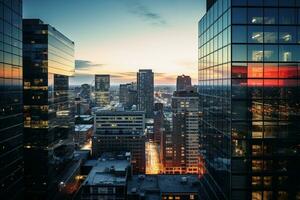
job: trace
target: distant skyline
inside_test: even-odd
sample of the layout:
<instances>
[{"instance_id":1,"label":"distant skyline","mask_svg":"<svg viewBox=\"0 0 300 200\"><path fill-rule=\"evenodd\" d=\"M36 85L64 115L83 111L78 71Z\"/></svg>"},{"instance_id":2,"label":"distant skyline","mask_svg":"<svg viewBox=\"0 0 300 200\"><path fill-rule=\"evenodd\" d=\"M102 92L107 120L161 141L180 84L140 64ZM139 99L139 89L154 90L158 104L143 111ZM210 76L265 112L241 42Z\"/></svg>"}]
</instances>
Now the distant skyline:
<instances>
[{"instance_id":1,"label":"distant skyline","mask_svg":"<svg viewBox=\"0 0 300 200\"><path fill-rule=\"evenodd\" d=\"M177 75L185 74L191 76L193 80L193 84L196 84L197 74L197 69L198 21L205 11L205 0L108 0L53 0L49 1L31 0L27 0L23 2L24 18L39 18L45 22L50 24L60 31L75 42L75 62L76 70L75 77L71 79L71 84L93 83L94 78L94 74L110 74L112 79L112 84L116 84L130 82L136 80L136 74L139 69L148 68L152 69L155 73L155 84L176 84L176 79Z\"/></svg>"}]
</instances>

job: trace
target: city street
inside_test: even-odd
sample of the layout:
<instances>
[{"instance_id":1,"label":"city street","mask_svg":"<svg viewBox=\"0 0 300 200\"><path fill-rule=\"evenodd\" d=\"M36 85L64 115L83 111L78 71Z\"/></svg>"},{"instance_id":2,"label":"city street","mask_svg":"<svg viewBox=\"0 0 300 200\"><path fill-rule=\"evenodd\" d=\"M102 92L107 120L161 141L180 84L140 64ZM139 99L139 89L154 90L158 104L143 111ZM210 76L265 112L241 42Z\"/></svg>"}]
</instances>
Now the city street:
<instances>
[{"instance_id":1,"label":"city street","mask_svg":"<svg viewBox=\"0 0 300 200\"><path fill-rule=\"evenodd\" d=\"M160 160L158 150L158 145L150 141L146 143L146 174L159 174L160 172Z\"/></svg>"}]
</instances>

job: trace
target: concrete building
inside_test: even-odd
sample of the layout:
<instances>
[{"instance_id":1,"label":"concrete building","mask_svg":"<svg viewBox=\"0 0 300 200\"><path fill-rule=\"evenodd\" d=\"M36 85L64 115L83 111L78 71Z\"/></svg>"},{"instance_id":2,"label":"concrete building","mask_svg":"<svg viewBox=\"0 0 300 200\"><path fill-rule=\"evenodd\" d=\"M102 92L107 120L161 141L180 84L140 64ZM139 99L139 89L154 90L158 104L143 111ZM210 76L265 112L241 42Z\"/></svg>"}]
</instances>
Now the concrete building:
<instances>
[{"instance_id":1,"label":"concrete building","mask_svg":"<svg viewBox=\"0 0 300 200\"><path fill-rule=\"evenodd\" d=\"M96 105L100 107L104 107L110 104L110 75L101 75L97 74L96 76L95 74L95 90L94 95L95 93L95 99Z\"/></svg>"},{"instance_id":2,"label":"concrete building","mask_svg":"<svg viewBox=\"0 0 300 200\"><path fill-rule=\"evenodd\" d=\"M136 83L128 83L126 84L120 84L119 91L119 102L123 105L126 110L131 110L133 105L137 105L137 87Z\"/></svg>"},{"instance_id":3,"label":"concrete building","mask_svg":"<svg viewBox=\"0 0 300 200\"><path fill-rule=\"evenodd\" d=\"M75 126L74 141L76 147L80 149L86 145L88 145L91 141L92 137L94 133L94 127L93 125L85 124L77 124Z\"/></svg>"},{"instance_id":4,"label":"concrete building","mask_svg":"<svg viewBox=\"0 0 300 200\"><path fill-rule=\"evenodd\" d=\"M191 81L191 77L189 76L182 75L177 77L176 87L176 91L184 91L191 87L192 87Z\"/></svg>"},{"instance_id":5,"label":"concrete building","mask_svg":"<svg viewBox=\"0 0 300 200\"><path fill-rule=\"evenodd\" d=\"M171 199L176 200L200 200L200 196L199 191L200 181L196 175L135 175L128 181L127 192L127 200L167 200Z\"/></svg>"},{"instance_id":6,"label":"concrete building","mask_svg":"<svg viewBox=\"0 0 300 200\"><path fill-rule=\"evenodd\" d=\"M137 74L137 85L138 105L138 110L146 112L145 113L146 118L150 118L153 117L154 99L154 73L149 69L141 69Z\"/></svg>"},{"instance_id":7,"label":"concrete building","mask_svg":"<svg viewBox=\"0 0 300 200\"><path fill-rule=\"evenodd\" d=\"M132 159L133 169L135 173L145 173L145 117L144 112L140 111L120 111L100 110L95 112L96 133L93 137L92 146L92 152L94 157L99 157L103 152L122 151L129 151L132 155Z\"/></svg>"},{"instance_id":8,"label":"concrete building","mask_svg":"<svg viewBox=\"0 0 300 200\"><path fill-rule=\"evenodd\" d=\"M130 153L120 153L116 154L106 153L105 155L101 156L101 158L97 160L90 160L85 163L83 167L84 173L88 173L87 177L82 184L80 189L77 195L77 199L85 200L98 199L104 199L125 200L127 191L127 180L132 176L131 168Z\"/></svg>"},{"instance_id":9,"label":"concrete building","mask_svg":"<svg viewBox=\"0 0 300 200\"><path fill-rule=\"evenodd\" d=\"M154 121L153 128L153 141L158 144L160 144L161 139L163 131L164 121L163 104L161 103L155 103L154 109L154 113L153 120Z\"/></svg>"},{"instance_id":10,"label":"concrete building","mask_svg":"<svg viewBox=\"0 0 300 200\"><path fill-rule=\"evenodd\" d=\"M199 106L199 94L192 91L179 91L174 93L172 100L173 124L173 135L172 133L173 153L174 157L173 162L173 166L175 170L175 173L193 173L198 174L199 143L199 123L200 119Z\"/></svg>"}]
</instances>

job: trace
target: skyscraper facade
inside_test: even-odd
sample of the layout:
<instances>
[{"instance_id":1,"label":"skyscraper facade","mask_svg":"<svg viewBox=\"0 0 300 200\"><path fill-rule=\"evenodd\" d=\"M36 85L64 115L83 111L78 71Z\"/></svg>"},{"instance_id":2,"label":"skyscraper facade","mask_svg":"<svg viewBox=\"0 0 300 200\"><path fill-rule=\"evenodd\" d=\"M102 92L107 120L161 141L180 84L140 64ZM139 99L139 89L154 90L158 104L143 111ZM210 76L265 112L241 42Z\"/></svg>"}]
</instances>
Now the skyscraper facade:
<instances>
[{"instance_id":1,"label":"skyscraper facade","mask_svg":"<svg viewBox=\"0 0 300 200\"><path fill-rule=\"evenodd\" d=\"M173 125L173 132L172 139L174 155L173 162L173 166L175 170L179 173L191 173L198 174L199 141L199 123L200 119L199 106L199 97L197 92L191 91L180 91L178 92L174 92L172 99Z\"/></svg>"},{"instance_id":2,"label":"skyscraper facade","mask_svg":"<svg viewBox=\"0 0 300 200\"><path fill-rule=\"evenodd\" d=\"M145 111L146 115L146 118L150 118L153 116L154 98L154 73L149 69L141 69L137 74L137 81L138 109L142 111Z\"/></svg>"},{"instance_id":3,"label":"skyscraper facade","mask_svg":"<svg viewBox=\"0 0 300 200\"><path fill-rule=\"evenodd\" d=\"M191 77L190 76L180 75L182 76L178 76L177 79L176 87L176 91L183 91L187 90L187 89L192 87L191 81Z\"/></svg>"},{"instance_id":4,"label":"skyscraper facade","mask_svg":"<svg viewBox=\"0 0 300 200\"><path fill-rule=\"evenodd\" d=\"M300 156L299 152L300 136L299 114L300 96L299 79L300 25L300 1L290 0L218 0L210 4L204 17L199 21L199 82L200 106L203 116L201 133L201 143L203 156L207 170L203 183L205 199L295 199L299 198L300 185L299 180Z\"/></svg>"},{"instance_id":5,"label":"skyscraper facade","mask_svg":"<svg viewBox=\"0 0 300 200\"><path fill-rule=\"evenodd\" d=\"M22 99L22 28L22 0L16 0L14 1L0 1L0 175L0 196L4 199L14 199L19 197L24 189L23 184L23 128Z\"/></svg>"},{"instance_id":6,"label":"skyscraper facade","mask_svg":"<svg viewBox=\"0 0 300 200\"><path fill-rule=\"evenodd\" d=\"M115 152L126 151L131 152L132 157L133 173L145 173L145 116L144 112L138 111L118 111L104 110L95 111L96 132L93 137L92 146L92 153L94 157L98 158L102 154L106 152Z\"/></svg>"},{"instance_id":7,"label":"skyscraper facade","mask_svg":"<svg viewBox=\"0 0 300 200\"><path fill-rule=\"evenodd\" d=\"M24 78L23 82L24 92L24 150L25 172L25 182L27 198L34 199L48 199L57 192L58 184L63 175L63 171L67 168L69 160L72 158L74 145L69 135L74 129L73 115L71 114L69 92L69 76L73 75L74 71L74 43L69 39L50 25L38 19L24 19L23 22L23 48L23 61L24 65L23 72Z\"/></svg>"},{"instance_id":8,"label":"skyscraper facade","mask_svg":"<svg viewBox=\"0 0 300 200\"><path fill-rule=\"evenodd\" d=\"M95 100L97 105L101 107L104 107L110 104L110 91L109 93L110 85L110 75L95 75Z\"/></svg>"}]
</instances>

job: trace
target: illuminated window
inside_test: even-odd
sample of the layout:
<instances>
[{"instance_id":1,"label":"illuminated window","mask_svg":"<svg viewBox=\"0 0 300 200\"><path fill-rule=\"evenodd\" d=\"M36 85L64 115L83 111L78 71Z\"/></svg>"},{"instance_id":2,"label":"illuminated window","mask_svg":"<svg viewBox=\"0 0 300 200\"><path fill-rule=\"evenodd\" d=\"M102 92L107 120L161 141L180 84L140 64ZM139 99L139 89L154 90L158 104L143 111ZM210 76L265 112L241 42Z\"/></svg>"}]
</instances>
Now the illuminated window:
<instances>
[{"instance_id":1,"label":"illuminated window","mask_svg":"<svg viewBox=\"0 0 300 200\"><path fill-rule=\"evenodd\" d=\"M252 192L252 200L262 200L263 199L262 196L262 192Z\"/></svg>"}]
</instances>

